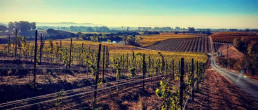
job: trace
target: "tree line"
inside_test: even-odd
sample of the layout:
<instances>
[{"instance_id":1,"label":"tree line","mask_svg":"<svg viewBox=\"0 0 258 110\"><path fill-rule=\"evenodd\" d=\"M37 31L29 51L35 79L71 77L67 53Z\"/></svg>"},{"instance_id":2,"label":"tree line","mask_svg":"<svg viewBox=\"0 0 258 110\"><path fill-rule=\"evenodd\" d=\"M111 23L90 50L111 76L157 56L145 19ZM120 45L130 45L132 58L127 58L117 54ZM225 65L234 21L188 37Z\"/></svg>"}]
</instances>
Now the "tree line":
<instances>
[{"instance_id":1,"label":"tree line","mask_svg":"<svg viewBox=\"0 0 258 110\"><path fill-rule=\"evenodd\" d=\"M2 25L0 25L0 30L1 32L5 32L8 31L8 33L13 33L16 29L18 33L19 34L25 36L33 36L36 28L36 23L34 22L22 21L18 21L20 22L14 21L16 22L10 22L9 21L8 26Z\"/></svg>"}]
</instances>

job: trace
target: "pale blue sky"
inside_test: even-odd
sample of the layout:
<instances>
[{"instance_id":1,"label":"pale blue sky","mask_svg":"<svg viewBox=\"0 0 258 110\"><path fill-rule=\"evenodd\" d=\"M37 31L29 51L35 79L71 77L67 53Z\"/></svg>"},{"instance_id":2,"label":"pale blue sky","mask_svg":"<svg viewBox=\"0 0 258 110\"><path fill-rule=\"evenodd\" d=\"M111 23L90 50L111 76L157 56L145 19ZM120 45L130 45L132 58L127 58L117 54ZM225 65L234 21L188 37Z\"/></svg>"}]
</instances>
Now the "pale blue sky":
<instances>
[{"instance_id":1,"label":"pale blue sky","mask_svg":"<svg viewBox=\"0 0 258 110\"><path fill-rule=\"evenodd\" d=\"M207 27L216 28L220 27L227 28L258 28L258 0L0 0L0 13L1 17L0 22L4 22L24 20L39 22L65 22L88 23L101 24L109 26L177 26L186 27L190 26L201 27Z\"/></svg>"}]
</instances>

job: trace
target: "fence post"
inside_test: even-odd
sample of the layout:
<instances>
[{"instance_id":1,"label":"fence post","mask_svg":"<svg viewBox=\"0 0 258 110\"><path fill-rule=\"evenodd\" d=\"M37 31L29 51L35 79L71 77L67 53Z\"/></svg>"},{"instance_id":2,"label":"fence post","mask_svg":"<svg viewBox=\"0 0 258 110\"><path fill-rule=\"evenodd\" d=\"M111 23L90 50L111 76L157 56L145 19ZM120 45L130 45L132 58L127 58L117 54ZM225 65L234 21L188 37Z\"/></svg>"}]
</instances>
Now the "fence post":
<instances>
[{"instance_id":1,"label":"fence post","mask_svg":"<svg viewBox=\"0 0 258 110\"><path fill-rule=\"evenodd\" d=\"M97 92L98 76L99 74L99 69L100 65L99 64L100 60L101 48L101 44L99 44L98 54L97 59L97 68L95 78L95 85L94 90L95 88L94 95L94 100L93 105L93 109L95 109L96 102Z\"/></svg>"},{"instance_id":2,"label":"fence post","mask_svg":"<svg viewBox=\"0 0 258 110\"><path fill-rule=\"evenodd\" d=\"M196 71L197 77L197 90L199 90L199 76L200 78L199 71L199 64L198 60L196 64L197 68L197 73Z\"/></svg>"},{"instance_id":3,"label":"fence post","mask_svg":"<svg viewBox=\"0 0 258 110\"><path fill-rule=\"evenodd\" d=\"M71 57L72 45L72 39L71 37L70 50L69 63L69 69L70 71L71 61Z\"/></svg>"},{"instance_id":4,"label":"fence post","mask_svg":"<svg viewBox=\"0 0 258 110\"><path fill-rule=\"evenodd\" d=\"M17 49L18 41L18 36L17 35L18 33L16 28L15 33L15 59L16 61L17 53Z\"/></svg>"},{"instance_id":5,"label":"fence post","mask_svg":"<svg viewBox=\"0 0 258 110\"><path fill-rule=\"evenodd\" d=\"M172 60L172 77L174 80L174 60Z\"/></svg>"},{"instance_id":6,"label":"fence post","mask_svg":"<svg viewBox=\"0 0 258 110\"><path fill-rule=\"evenodd\" d=\"M33 81L34 89L36 86L36 66L37 60L36 62L37 58L37 38L38 32L36 29L35 34L35 44L34 57L34 69L33 76L34 76Z\"/></svg>"},{"instance_id":7,"label":"fence post","mask_svg":"<svg viewBox=\"0 0 258 110\"><path fill-rule=\"evenodd\" d=\"M103 65L102 70L102 83L104 83L104 79L105 67L105 46L103 46L103 62L102 67Z\"/></svg>"},{"instance_id":8,"label":"fence post","mask_svg":"<svg viewBox=\"0 0 258 110\"><path fill-rule=\"evenodd\" d=\"M61 39L60 41L60 45L59 43L60 49L60 51L63 51ZM62 60L62 54L61 53L59 57L61 57L58 59Z\"/></svg>"},{"instance_id":9,"label":"fence post","mask_svg":"<svg viewBox=\"0 0 258 110\"><path fill-rule=\"evenodd\" d=\"M144 82L146 71L146 65L145 58L145 54L143 54L143 65L142 69L143 73L143 92L144 90L144 86L145 80Z\"/></svg>"},{"instance_id":10,"label":"fence post","mask_svg":"<svg viewBox=\"0 0 258 110\"><path fill-rule=\"evenodd\" d=\"M181 74L180 79L180 106L182 110L183 104L183 97L184 83L184 79L183 81L184 75L184 58L181 58L181 66L180 70Z\"/></svg>"},{"instance_id":11,"label":"fence post","mask_svg":"<svg viewBox=\"0 0 258 110\"><path fill-rule=\"evenodd\" d=\"M42 34L41 32L40 41L40 65L42 62L42 54L43 42Z\"/></svg>"},{"instance_id":12,"label":"fence post","mask_svg":"<svg viewBox=\"0 0 258 110\"><path fill-rule=\"evenodd\" d=\"M127 52L127 71L129 71L129 54Z\"/></svg>"},{"instance_id":13,"label":"fence post","mask_svg":"<svg viewBox=\"0 0 258 110\"><path fill-rule=\"evenodd\" d=\"M81 47L82 45L81 50L81 55L80 56L81 64L83 67L83 56L82 56L84 52L84 43L82 43Z\"/></svg>"},{"instance_id":14,"label":"fence post","mask_svg":"<svg viewBox=\"0 0 258 110\"><path fill-rule=\"evenodd\" d=\"M192 57L192 99L194 102L194 81L195 83L194 78L194 59Z\"/></svg>"}]
</instances>

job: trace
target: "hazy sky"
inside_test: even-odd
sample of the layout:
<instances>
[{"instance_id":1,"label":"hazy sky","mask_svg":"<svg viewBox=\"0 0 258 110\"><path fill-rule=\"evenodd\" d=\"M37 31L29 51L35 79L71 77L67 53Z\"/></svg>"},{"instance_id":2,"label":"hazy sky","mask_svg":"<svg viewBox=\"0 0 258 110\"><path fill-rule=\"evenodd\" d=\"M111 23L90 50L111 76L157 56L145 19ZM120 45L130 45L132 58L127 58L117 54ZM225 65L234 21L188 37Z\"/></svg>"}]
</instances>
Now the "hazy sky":
<instances>
[{"instance_id":1,"label":"hazy sky","mask_svg":"<svg viewBox=\"0 0 258 110\"><path fill-rule=\"evenodd\" d=\"M40 22L66 22L85 23L102 24L108 26L168 26L172 27L179 26L184 27L193 26L203 28L209 27L212 28L258 28L258 0L0 0L0 22L18 21L22 20Z\"/></svg>"}]
</instances>

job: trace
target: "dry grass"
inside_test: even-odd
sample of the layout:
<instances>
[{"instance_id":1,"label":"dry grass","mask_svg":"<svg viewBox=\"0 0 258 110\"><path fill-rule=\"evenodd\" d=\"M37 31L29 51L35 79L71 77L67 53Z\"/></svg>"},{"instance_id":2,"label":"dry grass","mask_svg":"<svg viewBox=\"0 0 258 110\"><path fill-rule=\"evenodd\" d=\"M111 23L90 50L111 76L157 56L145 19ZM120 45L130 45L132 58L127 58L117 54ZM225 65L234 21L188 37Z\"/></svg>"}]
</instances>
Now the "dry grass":
<instances>
[{"instance_id":1,"label":"dry grass","mask_svg":"<svg viewBox=\"0 0 258 110\"><path fill-rule=\"evenodd\" d=\"M154 44L160 41L171 39L178 38L191 38L200 37L204 35L194 34L179 34L167 33L163 33L159 35L146 35L138 36L142 38L141 43L140 41L140 45L143 47L146 47Z\"/></svg>"}]
</instances>

